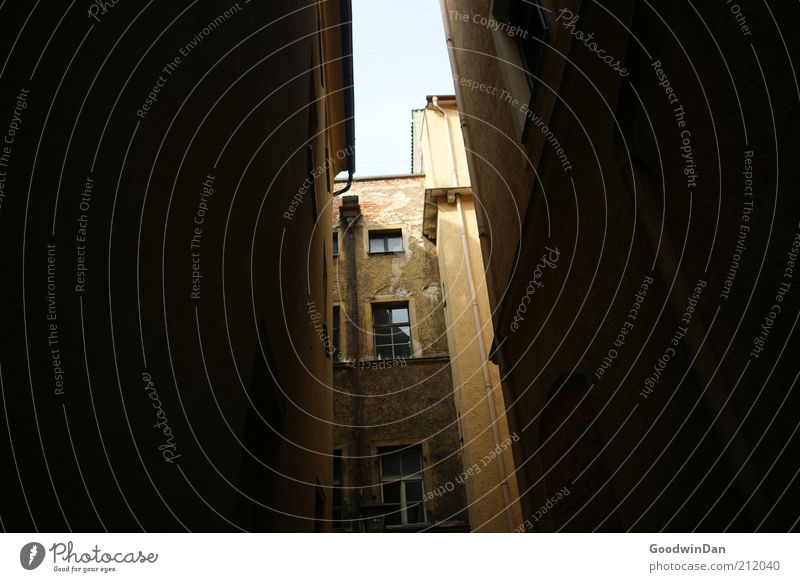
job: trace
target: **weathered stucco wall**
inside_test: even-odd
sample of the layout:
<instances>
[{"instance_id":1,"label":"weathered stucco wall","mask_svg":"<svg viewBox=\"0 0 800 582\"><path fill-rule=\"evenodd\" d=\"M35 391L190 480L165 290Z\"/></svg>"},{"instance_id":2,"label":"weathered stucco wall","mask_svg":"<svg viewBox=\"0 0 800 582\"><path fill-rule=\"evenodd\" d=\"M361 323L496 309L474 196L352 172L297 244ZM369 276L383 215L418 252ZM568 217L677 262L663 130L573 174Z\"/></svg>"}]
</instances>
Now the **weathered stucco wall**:
<instances>
[{"instance_id":1,"label":"weathered stucco wall","mask_svg":"<svg viewBox=\"0 0 800 582\"><path fill-rule=\"evenodd\" d=\"M335 261L333 284L334 303L341 306L341 344L345 361L334 366L334 417L335 421L334 446L342 450L344 498L343 515L345 520L358 518L360 504L375 496L380 499L379 464L375 456L380 446L420 444L423 456L425 492L430 494L426 506L428 524L409 529L425 528L465 530L468 526L464 486L454 481L462 472L459 431L454 402L436 246L421 235L424 199L423 176L355 181L347 195L358 195L362 216L353 228L357 275L354 280L347 273L347 246L338 211L341 201L336 199L333 216L334 226L340 237L340 255ZM413 357L404 361L374 359L371 304L387 300L408 301L410 314ZM398 253L368 254L368 233L370 229L402 229L404 251ZM359 333L360 357L358 363L348 349L347 309L350 304L349 285L357 284L360 327ZM345 529L358 525L346 522ZM439 488L444 494L432 495Z\"/></svg>"},{"instance_id":2,"label":"weathered stucco wall","mask_svg":"<svg viewBox=\"0 0 800 582\"><path fill-rule=\"evenodd\" d=\"M334 417L337 424L334 433L334 446L343 450L344 519L357 517L359 500L370 500L374 494L380 500L379 464L375 456L378 447L405 444L422 444L424 471L424 488L427 493L444 487L446 491L443 495L432 495L426 506L429 526L441 522L464 529L467 523L465 491L455 480L462 472L459 439L449 365L445 357L437 360L410 360L405 367L391 367L387 369L364 369L362 375L363 397L352 396L352 369L338 364L334 371L334 384L337 390L334 399ZM353 411L359 399L363 402L363 429L359 430L352 426ZM357 458L359 449L357 438L364 442L361 454L369 456L360 468ZM360 498L359 482L371 484ZM362 481L357 477L360 469L363 474Z\"/></svg>"},{"instance_id":3,"label":"weathered stucco wall","mask_svg":"<svg viewBox=\"0 0 800 582\"><path fill-rule=\"evenodd\" d=\"M421 176L408 177L355 181L347 195L358 195L362 216L354 230L358 274L357 278L358 294L362 304L360 341L363 357L371 357L373 353L371 302L389 300L408 301L411 314L413 349L415 356L445 356L448 350L443 313L441 307L441 289L435 245L422 236L422 224L424 193ZM342 240L344 233L338 219L338 209L342 201L337 198L334 202L334 227L340 238L340 256L334 261L333 284L333 302L344 304L348 293L348 279L345 271L346 249ZM404 252L381 255L368 253L368 231L374 229L393 229L402 228Z\"/></svg>"},{"instance_id":4,"label":"weathered stucco wall","mask_svg":"<svg viewBox=\"0 0 800 582\"><path fill-rule=\"evenodd\" d=\"M498 366L490 361L486 362L489 378L495 425L502 451L493 453L497 445L494 438L493 421L486 392L482 360L469 287L461 238L461 223L457 205L440 198L438 202L437 246L446 293L446 316L456 400L464 441L463 458L465 467L479 466L481 471L466 481L470 510L470 522L474 531L511 531L522 524L511 444ZM487 360L491 349L493 336L490 307L487 294L472 197L461 195L461 203L479 314L479 318ZM502 491L499 462L503 463L508 503ZM507 505L512 515L507 515ZM489 454L490 461L483 460Z\"/></svg>"}]
</instances>

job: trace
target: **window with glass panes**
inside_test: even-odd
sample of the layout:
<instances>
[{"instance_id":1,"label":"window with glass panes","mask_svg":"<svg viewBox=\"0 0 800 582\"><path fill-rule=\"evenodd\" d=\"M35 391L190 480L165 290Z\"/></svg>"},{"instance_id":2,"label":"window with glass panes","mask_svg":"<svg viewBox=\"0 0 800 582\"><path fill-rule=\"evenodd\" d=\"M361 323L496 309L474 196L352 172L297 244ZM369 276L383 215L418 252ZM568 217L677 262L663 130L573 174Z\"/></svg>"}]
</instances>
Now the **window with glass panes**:
<instances>
[{"instance_id":1,"label":"window with glass panes","mask_svg":"<svg viewBox=\"0 0 800 582\"><path fill-rule=\"evenodd\" d=\"M334 231L333 234L333 250L332 254L334 258L339 256L339 248L338 233Z\"/></svg>"},{"instance_id":2,"label":"window with glass panes","mask_svg":"<svg viewBox=\"0 0 800 582\"><path fill-rule=\"evenodd\" d=\"M403 247L402 232L399 230L374 230L369 232L369 253L380 253L403 252Z\"/></svg>"},{"instance_id":3,"label":"window with glass panes","mask_svg":"<svg viewBox=\"0 0 800 582\"><path fill-rule=\"evenodd\" d=\"M388 359L407 358L411 356L411 341L408 302L402 303L378 303L372 305L375 352L376 357L380 359Z\"/></svg>"},{"instance_id":4,"label":"window with glass panes","mask_svg":"<svg viewBox=\"0 0 800 582\"><path fill-rule=\"evenodd\" d=\"M530 33L516 39L520 54L527 77L529 85L533 88L536 78L539 73L539 63L548 29L546 20L540 0L510 0L509 5L509 23L520 27L519 30L524 30Z\"/></svg>"},{"instance_id":5,"label":"window with glass panes","mask_svg":"<svg viewBox=\"0 0 800 582\"><path fill-rule=\"evenodd\" d=\"M410 446L386 447L379 448L382 500L386 506L385 526L401 526L427 523L424 498L425 494L422 470L422 461L421 446Z\"/></svg>"}]
</instances>

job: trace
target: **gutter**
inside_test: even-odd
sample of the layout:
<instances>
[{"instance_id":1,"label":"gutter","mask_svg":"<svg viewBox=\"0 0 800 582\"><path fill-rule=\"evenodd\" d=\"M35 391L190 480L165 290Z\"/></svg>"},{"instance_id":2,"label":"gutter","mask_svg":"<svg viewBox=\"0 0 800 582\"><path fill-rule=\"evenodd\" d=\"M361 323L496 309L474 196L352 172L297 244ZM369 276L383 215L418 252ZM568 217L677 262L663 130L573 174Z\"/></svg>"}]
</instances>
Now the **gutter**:
<instances>
[{"instance_id":1,"label":"gutter","mask_svg":"<svg viewBox=\"0 0 800 582\"><path fill-rule=\"evenodd\" d=\"M359 505L365 502L365 494L370 484L367 480L366 451L363 423L363 403L360 369L359 363L361 358L359 300L355 231L362 216L358 197L351 195L343 198L340 210L340 223L345 226L342 239L345 252L345 266L348 291L348 302L346 302L348 358L353 358L354 364L352 370L354 400L352 404L353 421L356 445L356 473L354 484L359 494Z\"/></svg>"},{"instance_id":2,"label":"gutter","mask_svg":"<svg viewBox=\"0 0 800 582\"><path fill-rule=\"evenodd\" d=\"M478 198L478 182L476 173L468 123L464 114L465 109L462 97L458 90L454 90L466 155L468 160L468 170L473 194ZM455 54L455 49L446 0L440 0L440 8L444 25L447 49L452 74L457 75L458 69ZM476 219L483 256L490 256L490 252L487 227L480 205L476 205ZM492 291L491 295L497 297L491 278L487 277L487 285ZM474 163L469 163L471 159Z\"/></svg>"},{"instance_id":3,"label":"gutter","mask_svg":"<svg viewBox=\"0 0 800 582\"><path fill-rule=\"evenodd\" d=\"M332 193L334 197L345 193L350 189L355 171L355 131L354 116L355 112L354 101L353 47L352 30L352 9L351 0L341 0L340 7L340 20L342 48L343 84L345 119L345 127L348 177L346 187Z\"/></svg>"}]
</instances>

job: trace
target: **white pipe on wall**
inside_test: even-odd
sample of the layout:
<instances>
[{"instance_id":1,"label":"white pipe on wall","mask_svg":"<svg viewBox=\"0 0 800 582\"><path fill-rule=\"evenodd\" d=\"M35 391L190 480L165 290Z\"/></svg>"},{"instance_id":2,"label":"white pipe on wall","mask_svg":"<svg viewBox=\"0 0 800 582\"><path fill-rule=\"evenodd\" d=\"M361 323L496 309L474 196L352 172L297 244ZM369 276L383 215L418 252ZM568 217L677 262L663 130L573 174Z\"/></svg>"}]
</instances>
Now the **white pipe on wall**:
<instances>
[{"instance_id":1,"label":"white pipe on wall","mask_svg":"<svg viewBox=\"0 0 800 582\"><path fill-rule=\"evenodd\" d=\"M460 231L470 296L472 305L473 317L476 330L476 338L479 348L485 393L488 407L495 446L495 450L501 450L497 416L494 404L492 384L489 372L488 361L478 306L466 231L466 227L460 195L456 194L457 212L459 216ZM503 456L502 452L497 458L497 463L500 482L509 527L509 531L514 531L515 527L512 511Z\"/></svg>"},{"instance_id":2,"label":"white pipe on wall","mask_svg":"<svg viewBox=\"0 0 800 582\"><path fill-rule=\"evenodd\" d=\"M485 393L490 419L493 437L496 450L501 450L497 416L494 404L492 385L488 365L488 361L478 306L476 292L466 231L466 226L460 196L457 192L455 195L463 253L476 333L476 338L479 348ZM438 99L435 95L432 99L433 108L443 115L444 129L446 146L448 150L451 176L451 188L456 188L458 184L455 163L455 155L450 136L448 117L446 111L439 106ZM504 509L508 521L509 531L514 531L515 527L507 481L507 477L503 458L501 453L497 458L497 463L501 489L503 495Z\"/></svg>"}]
</instances>

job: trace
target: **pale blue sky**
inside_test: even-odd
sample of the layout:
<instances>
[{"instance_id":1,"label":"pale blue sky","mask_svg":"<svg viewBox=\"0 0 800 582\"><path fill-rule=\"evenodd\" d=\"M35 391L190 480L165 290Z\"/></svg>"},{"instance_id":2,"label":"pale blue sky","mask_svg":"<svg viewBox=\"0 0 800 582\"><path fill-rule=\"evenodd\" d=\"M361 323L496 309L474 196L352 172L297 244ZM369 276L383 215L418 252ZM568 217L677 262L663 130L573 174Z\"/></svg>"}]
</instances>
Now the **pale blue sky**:
<instances>
[{"instance_id":1,"label":"pale blue sky","mask_svg":"<svg viewBox=\"0 0 800 582\"><path fill-rule=\"evenodd\" d=\"M412 110L424 107L426 94L450 94L454 92L441 15L438 0L405 0L401 2L386 0L352 0L353 20L356 152L356 177L410 173L411 147L410 127Z\"/></svg>"}]
</instances>

